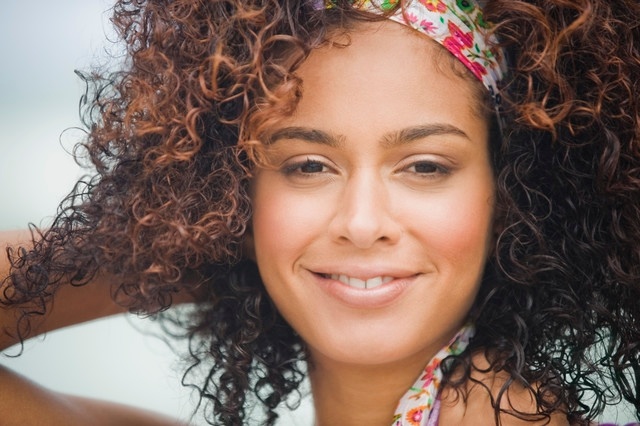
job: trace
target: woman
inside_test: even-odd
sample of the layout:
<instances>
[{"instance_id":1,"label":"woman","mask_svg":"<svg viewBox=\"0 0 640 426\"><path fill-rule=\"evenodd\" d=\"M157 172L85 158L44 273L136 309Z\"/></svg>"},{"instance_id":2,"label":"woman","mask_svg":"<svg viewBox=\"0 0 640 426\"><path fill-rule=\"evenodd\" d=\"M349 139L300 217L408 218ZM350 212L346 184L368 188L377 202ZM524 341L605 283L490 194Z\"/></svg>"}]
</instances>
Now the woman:
<instances>
[{"instance_id":1,"label":"woman","mask_svg":"<svg viewBox=\"0 0 640 426\"><path fill-rule=\"evenodd\" d=\"M635 95L640 70L637 17L640 5L629 1L489 1L482 12L472 2L432 0L399 5L341 2L118 2L113 19L129 48L127 68L105 80L94 78L96 97L85 113L91 130L85 146L98 174L67 199L53 226L36 240L32 251L12 254L12 273L5 282L3 320L13 340L125 307L136 311L157 312L183 299L198 302L165 318L184 330L192 360L184 380L200 388L204 414L212 424L247 424L252 406L264 407L267 425L276 421L275 408L296 391L307 372L311 381L318 425L588 424L608 405L627 399L638 412L639 270L638 102ZM92 403L46 395L41 415L61 412L71 422L141 422L120 409L106 415ZM88 312L72 302L83 291L97 307ZM12 389L32 389L7 373ZM503 58L510 59L509 75L504 75ZM117 305L108 304L109 288Z\"/></svg>"}]
</instances>

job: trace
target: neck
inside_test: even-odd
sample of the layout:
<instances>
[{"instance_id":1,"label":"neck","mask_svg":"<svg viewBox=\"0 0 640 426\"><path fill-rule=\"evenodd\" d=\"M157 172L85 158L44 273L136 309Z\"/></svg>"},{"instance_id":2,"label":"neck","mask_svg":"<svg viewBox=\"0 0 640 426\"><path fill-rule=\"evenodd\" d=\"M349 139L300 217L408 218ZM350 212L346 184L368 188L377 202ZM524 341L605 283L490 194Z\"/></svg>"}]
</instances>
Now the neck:
<instances>
[{"instance_id":1,"label":"neck","mask_svg":"<svg viewBox=\"0 0 640 426\"><path fill-rule=\"evenodd\" d=\"M316 426L327 426L339 424L343 426L367 425L372 426L390 426L399 400L418 377L428 360L421 357L409 362L405 360L391 365L377 365L365 366L341 363L326 359L315 353L309 373L312 388L316 418Z\"/></svg>"}]
</instances>

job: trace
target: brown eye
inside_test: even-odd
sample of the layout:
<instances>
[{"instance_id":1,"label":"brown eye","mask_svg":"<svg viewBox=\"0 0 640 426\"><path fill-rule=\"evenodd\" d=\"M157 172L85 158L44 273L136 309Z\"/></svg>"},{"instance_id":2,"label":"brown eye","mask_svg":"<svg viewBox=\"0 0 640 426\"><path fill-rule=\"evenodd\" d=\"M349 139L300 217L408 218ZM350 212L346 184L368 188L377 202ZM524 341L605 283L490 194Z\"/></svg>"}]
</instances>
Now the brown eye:
<instances>
[{"instance_id":1,"label":"brown eye","mask_svg":"<svg viewBox=\"0 0 640 426\"><path fill-rule=\"evenodd\" d=\"M299 170L303 173L318 173L323 172L325 169L325 165L317 161L307 160L307 161L299 166Z\"/></svg>"},{"instance_id":2,"label":"brown eye","mask_svg":"<svg viewBox=\"0 0 640 426\"><path fill-rule=\"evenodd\" d=\"M286 175L311 175L325 173L331 170L324 162L308 158L302 161L294 162L285 166L283 170Z\"/></svg>"},{"instance_id":3,"label":"brown eye","mask_svg":"<svg viewBox=\"0 0 640 426\"><path fill-rule=\"evenodd\" d=\"M407 170L414 173L419 174L433 175L434 174L448 174L448 169L438 164L432 162L424 161L420 161L422 162L417 162L408 167Z\"/></svg>"}]
</instances>

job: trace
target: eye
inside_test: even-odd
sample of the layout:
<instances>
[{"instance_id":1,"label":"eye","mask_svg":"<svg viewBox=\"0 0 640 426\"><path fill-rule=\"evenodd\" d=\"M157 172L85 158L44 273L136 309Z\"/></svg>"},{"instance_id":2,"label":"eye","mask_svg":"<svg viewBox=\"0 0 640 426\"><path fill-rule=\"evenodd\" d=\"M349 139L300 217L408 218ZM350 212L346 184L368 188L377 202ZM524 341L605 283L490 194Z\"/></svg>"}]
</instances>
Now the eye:
<instances>
[{"instance_id":1,"label":"eye","mask_svg":"<svg viewBox=\"0 0 640 426\"><path fill-rule=\"evenodd\" d=\"M318 174L325 173L330 171L330 169L324 162L314 159L306 158L308 159L291 163L284 166L283 171L285 175L313 175Z\"/></svg>"},{"instance_id":2,"label":"eye","mask_svg":"<svg viewBox=\"0 0 640 426\"><path fill-rule=\"evenodd\" d=\"M307 174L318 173L322 172L326 170L326 166L322 163L318 161L308 160L303 163L299 165L300 172Z\"/></svg>"},{"instance_id":3,"label":"eye","mask_svg":"<svg viewBox=\"0 0 640 426\"><path fill-rule=\"evenodd\" d=\"M405 170L411 173L418 175L426 175L431 176L444 175L449 174L450 170L446 167L434 162L430 161L420 161L410 164Z\"/></svg>"}]
</instances>

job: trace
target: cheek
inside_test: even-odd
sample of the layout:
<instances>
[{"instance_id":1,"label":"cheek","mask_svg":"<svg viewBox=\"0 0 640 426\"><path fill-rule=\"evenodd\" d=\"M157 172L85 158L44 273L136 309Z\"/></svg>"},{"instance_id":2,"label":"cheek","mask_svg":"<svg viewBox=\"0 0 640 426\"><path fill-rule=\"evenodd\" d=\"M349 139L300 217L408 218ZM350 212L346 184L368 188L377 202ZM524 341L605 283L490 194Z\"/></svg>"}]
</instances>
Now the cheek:
<instances>
[{"instance_id":1,"label":"cheek","mask_svg":"<svg viewBox=\"0 0 640 426\"><path fill-rule=\"evenodd\" d=\"M453 266L469 271L476 271L482 268L486 259L493 213L493 194L491 186L472 188L447 193L440 198L427 200L417 210L414 205L412 217L407 219L407 223L420 223L421 225L414 228L422 244L429 252L430 257L444 259Z\"/></svg>"},{"instance_id":2,"label":"cheek","mask_svg":"<svg viewBox=\"0 0 640 426\"><path fill-rule=\"evenodd\" d=\"M321 208L325 203L321 203L314 197L305 196L301 193L281 188L282 182L275 176L266 175L256 179L252 194L253 217L252 222L255 254L261 264L280 264L284 262L292 262L300 251L307 246L324 226L324 213Z\"/></svg>"}]
</instances>

